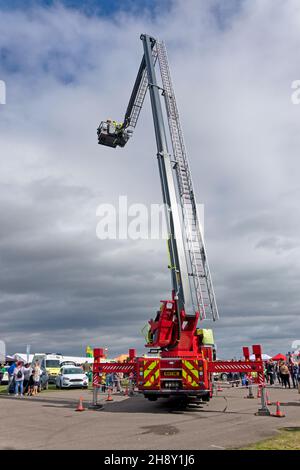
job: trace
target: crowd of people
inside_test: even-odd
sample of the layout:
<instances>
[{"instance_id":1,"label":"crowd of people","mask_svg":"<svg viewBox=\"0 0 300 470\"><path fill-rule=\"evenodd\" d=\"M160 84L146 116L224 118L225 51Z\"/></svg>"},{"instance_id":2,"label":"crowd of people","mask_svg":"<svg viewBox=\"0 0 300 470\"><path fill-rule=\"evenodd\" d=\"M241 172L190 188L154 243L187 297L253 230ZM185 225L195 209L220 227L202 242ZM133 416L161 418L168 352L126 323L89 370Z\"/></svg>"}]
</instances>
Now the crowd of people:
<instances>
[{"instance_id":1,"label":"crowd of people","mask_svg":"<svg viewBox=\"0 0 300 470\"><path fill-rule=\"evenodd\" d=\"M128 387L129 391L134 389L134 374L132 373L131 372L128 376L126 373L126 375L120 372L115 372L117 373L109 373L105 374L105 373L100 374L100 379L101 391L104 392L109 388L118 392L123 392L123 386Z\"/></svg>"},{"instance_id":2,"label":"crowd of people","mask_svg":"<svg viewBox=\"0 0 300 470\"><path fill-rule=\"evenodd\" d=\"M7 369L2 365L0 365L0 385L5 372L7 370L8 376L7 393L10 395L12 391L16 397L20 396L22 399L25 395L29 396L33 396L37 395L40 389L40 383L42 372L40 365L38 361L33 365L28 364L21 361L16 361L10 365Z\"/></svg>"},{"instance_id":3,"label":"crowd of people","mask_svg":"<svg viewBox=\"0 0 300 470\"><path fill-rule=\"evenodd\" d=\"M282 360L276 361L276 362L271 359L265 362L265 376L266 382L270 385L280 385L285 388L291 388L291 386L296 389L300 387L300 362L295 361L290 358L286 361ZM237 388L240 384L248 386L249 382L249 378L247 374L243 373L229 373L228 376L228 380L231 384L233 388L235 385ZM254 380L256 375L256 374L254 371L251 375Z\"/></svg>"},{"instance_id":4,"label":"crowd of people","mask_svg":"<svg viewBox=\"0 0 300 470\"><path fill-rule=\"evenodd\" d=\"M40 389L42 370L38 361L33 365L20 361L16 361L8 367L0 364L0 385L5 373L8 373L7 393L10 395L14 394L16 397L33 396L37 395L39 393ZM106 392L109 389L122 393L127 386L129 390L134 389L134 374L125 374L116 372L118 373L104 373L100 374L100 388L102 392ZM92 373L90 364L87 362L82 365L83 371L89 376L89 380L92 381Z\"/></svg>"},{"instance_id":5,"label":"crowd of people","mask_svg":"<svg viewBox=\"0 0 300 470\"><path fill-rule=\"evenodd\" d=\"M292 383L293 388L297 388L300 382L300 362L293 361L292 359L285 361L281 360L275 363L271 358L266 364L265 373L267 382L271 385L275 385L276 381L280 384L285 388L291 388Z\"/></svg>"},{"instance_id":6,"label":"crowd of people","mask_svg":"<svg viewBox=\"0 0 300 470\"><path fill-rule=\"evenodd\" d=\"M127 386L129 389L134 386L134 373L126 374L119 372L115 372L111 373L99 373L100 390L105 393L109 389L118 392L124 392L123 388ZM92 370L91 365L86 361L82 366L83 371L89 376L90 383L92 380Z\"/></svg>"}]
</instances>

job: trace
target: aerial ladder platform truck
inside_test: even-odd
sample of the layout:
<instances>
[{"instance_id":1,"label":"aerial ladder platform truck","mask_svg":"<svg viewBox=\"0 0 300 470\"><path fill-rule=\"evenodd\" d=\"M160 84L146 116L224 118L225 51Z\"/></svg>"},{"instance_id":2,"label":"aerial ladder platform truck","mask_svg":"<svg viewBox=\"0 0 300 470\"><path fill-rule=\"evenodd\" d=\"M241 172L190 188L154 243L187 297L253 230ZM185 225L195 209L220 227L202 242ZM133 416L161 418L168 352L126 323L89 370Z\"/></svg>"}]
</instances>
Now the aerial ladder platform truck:
<instances>
[{"instance_id":1,"label":"aerial ladder platform truck","mask_svg":"<svg viewBox=\"0 0 300 470\"><path fill-rule=\"evenodd\" d=\"M101 121L97 131L99 144L114 148L124 147L132 136L138 121L147 91L149 90L157 150L157 159L168 234L169 267L171 275L172 293L170 300L163 300L154 318L150 320L146 346L150 353L141 357L136 357L135 350L130 348L128 362L117 364L103 362L103 349L94 349L94 367L93 383L95 387L99 386L99 377L101 373L116 372L134 373L137 389L147 398L154 401L161 397L179 396L187 400L194 399L208 401L212 395L213 373L242 372L247 374L254 373L258 381L263 381L263 366L261 358L261 349L258 344L252 348L257 360L249 361L249 348L244 348L245 361L217 361L212 331L198 326L205 320L217 321L219 315L201 225L196 202L191 173L170 72L165 44L159 40L142 33L143 55L124 118L122 124L112 120ZM161 80L158 83L155 68L158 64Z\"/></svg>"}]
</instances>

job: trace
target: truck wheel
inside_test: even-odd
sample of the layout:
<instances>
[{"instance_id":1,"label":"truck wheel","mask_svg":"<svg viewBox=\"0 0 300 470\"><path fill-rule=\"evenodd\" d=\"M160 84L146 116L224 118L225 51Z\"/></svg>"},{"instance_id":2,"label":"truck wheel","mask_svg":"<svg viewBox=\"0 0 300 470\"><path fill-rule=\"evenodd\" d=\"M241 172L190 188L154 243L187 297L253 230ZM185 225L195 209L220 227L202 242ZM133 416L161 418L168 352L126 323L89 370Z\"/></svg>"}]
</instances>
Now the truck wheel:
<instances>
[{"instance_id":1,"label":"truck wheel","mask_svg":"<svg viewBox=\"0 0 300 470\"><path fill-rule=\"evenodd\" d=\"M155 395L151 395L146 397L149 399L147 400L152 401L157 401L157 397Z\"/></svg>"},{"instance_id":2,"label":"truck wheel","mask_svg":"<svg viewBox=\"0 0 300 470\"><path fill-rule=\"evenodd\" d=\"M202 401L209 402L210 400L210 394L208 393L202 396Z\"/></svg>"}]
</instances>

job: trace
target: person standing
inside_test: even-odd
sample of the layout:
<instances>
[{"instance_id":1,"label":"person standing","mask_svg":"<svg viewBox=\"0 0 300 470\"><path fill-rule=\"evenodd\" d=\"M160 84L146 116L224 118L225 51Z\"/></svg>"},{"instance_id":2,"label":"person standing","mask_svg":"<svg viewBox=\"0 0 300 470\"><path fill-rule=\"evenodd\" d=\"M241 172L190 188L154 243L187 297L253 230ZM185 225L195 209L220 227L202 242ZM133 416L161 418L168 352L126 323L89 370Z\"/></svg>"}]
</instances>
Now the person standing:
<instances>
[{"instance_id":1,"label":"person standing","mask_svg":"<svg viewBox=\"0 0 300 470\"><path fill-rule=\"evenodd\" d=\"M279 362L277 362L275 366L275 374L277 378L279 384L281 384L280 366Z\"/></svg>"},{"instance_id":2,"label":"person standing","mask_svg":"<svg viewBox=\"0 0 300 470\"><path fill-rule=\"evenodd\" d=\"M90 365L87 360L83 365L82 367L85 374L86 372L87 376L90 371Z\"/></svg>"},{"instance_id":3,"label":"person standing","mask_svg":"<svg viewBox=\"0 0 300 470\"><path fill-rule=\"evenodd\" d=\"M31 367L31 373L29 377L29 380L27 390L27 396L31 396L33 395L34 385L34 371Z\"/></svg>"},{"instance_id":4,"label":"person standing","mask_svg":"<svg viewBox=\"0 0 300 470\"><path fill-rule=\"evenodd\" d=\"M117 391L118 392L122 392L121 381L121 374L117 372L115 374L115 383Z\"/></svg>"},{"instance_id":5,"label":"person standing","mask_svg":"<svg viewBox=\"0 0 300 470\"><path fill-rule=\"evenodd\" d=\"M297 364L290 360L289 364L288 368L289 367L290 376L292 380L293 386L293 388L296 388L297 386L297 380L298 370Z\"/></svg>"},{"instance_id":6,"label":"person standing","mask_svg":"<svg viewBox=\"0 0 300 470\"><path fill-rule=\"evenodd\" d=\"M129 377L129 395L133 395L134 394L135 384L135 380L134 373L132 372L130 372Z\"/></svg>"},{"instance_id":7,"label":"person standing","mask_svg":"<svg viewBox=\"0 0 300 470\"><path fill-rule=\"evenodd\" d=\"M107 373L106 376L106 388L111 388L113 391L113 377L112 373Z\"/></svg>"},{"instance_id":8,"label":"person standing","mask_svg":"<svg viewBox=\"0 0 300 470\"><path fill-rule=\"evenodd\" d=\"M101 387L101 390L104 394L106 390L106 374L104 373L100 373L99 375L99 379Z\"/></svg>"},{"instance_id":9,"label":"person standing","mask_svg":"<svg viewBox=\"0 0 300 470\"><path fill-rule=\"evenodd\" d=\"M42 373L39 362L37 361L35 364L33 371L33 381L34 383L32 396L34 396L38 394L38 391L40 383L40 377Z\"/></svg>"},{"instance_id":10,"label":"person standing","mask_svg":"<svg viewBox=\"0 0 300 470\"><path fill-rule=\"evenodd\" d=\"M14 369L13 376L14 376L15 386L15 394L16 398L19 394L21 398L24 397L23 392L24 373L24 369L23 362L21 361L19 361Z\"/></svg>"},{"instance_id":11,"label":"person standing","mask_svg":"<svg viewBox=\"0 0 300 470\"><path fill-rule=\"evenodd\" d=\"M282 379L282 387L283 385L286 389L288 384L289 389L290 387L290 374L288 366L287 367L286 363L283 363L280 367L281 381Z\"/></svg>"},{"instance_id":12,"label":"person standing","mask_svg":"<svg viewBox=\"0 0 300 470\"><path fill-rule=\"evenodd\" d=\"M232 386L236 385L234 386L238 387L240 383L240 373L236 372L234 372L233 375L233 382Z\"/></svg>"},{"instance_id":13,"label":"person standing","mask_svg":"<svg viewBox=\"0 0 300 470\"><path fill-rule=\"evenodd\" d=\"M274 384L275 366L271 358L267 363L266 366L267 378L267 382L271 384L269 385L273 385Z\"/></svg>"},{"instance_id":14,"label":"person standing","mask_svg":"<svg viewBox=\"0 0 300 470\"><path fill-rule=\"evenodd\" d=\"M16 360L8 369L8 380L7 391L8 395L10 394L10 390L13 382L14 380L14 369L16 368L17 362Z\"/></svg>"},{"instance_id":15,"label":"person standing","mask_svg":"<svg viewBox=\"0 0 300 470\"><path fill-rule=\"evenodd\" d=\"M24 380L23 385L24 393L25 395L28 391L28 388L30 376L32 372L32 370L29 364L27 362L24 367Z\"/></svg>"}]
</instances>

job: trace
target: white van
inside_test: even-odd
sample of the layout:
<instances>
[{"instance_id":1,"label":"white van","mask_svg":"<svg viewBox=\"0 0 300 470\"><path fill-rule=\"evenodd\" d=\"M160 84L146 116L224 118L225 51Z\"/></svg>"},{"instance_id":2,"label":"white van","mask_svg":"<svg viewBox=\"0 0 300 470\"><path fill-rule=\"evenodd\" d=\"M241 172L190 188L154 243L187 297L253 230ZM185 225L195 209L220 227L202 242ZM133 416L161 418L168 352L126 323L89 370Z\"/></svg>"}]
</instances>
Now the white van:
<instances>
[{"instance_id":1,"label":"white van","mask_svg":"<svg viewBox=\"0 0 300 470\"><path fill-rule=\"evenodd\" d=\"M33 364L37 361L39 362L42 368L46 369L47 372L49 377L49 383L54 383L55 385L57 375L59 374L61 365L60 365L63 359L63 356L59 354L36 353L33 358L32 363Z\"/></svg>"}]
</instances>

